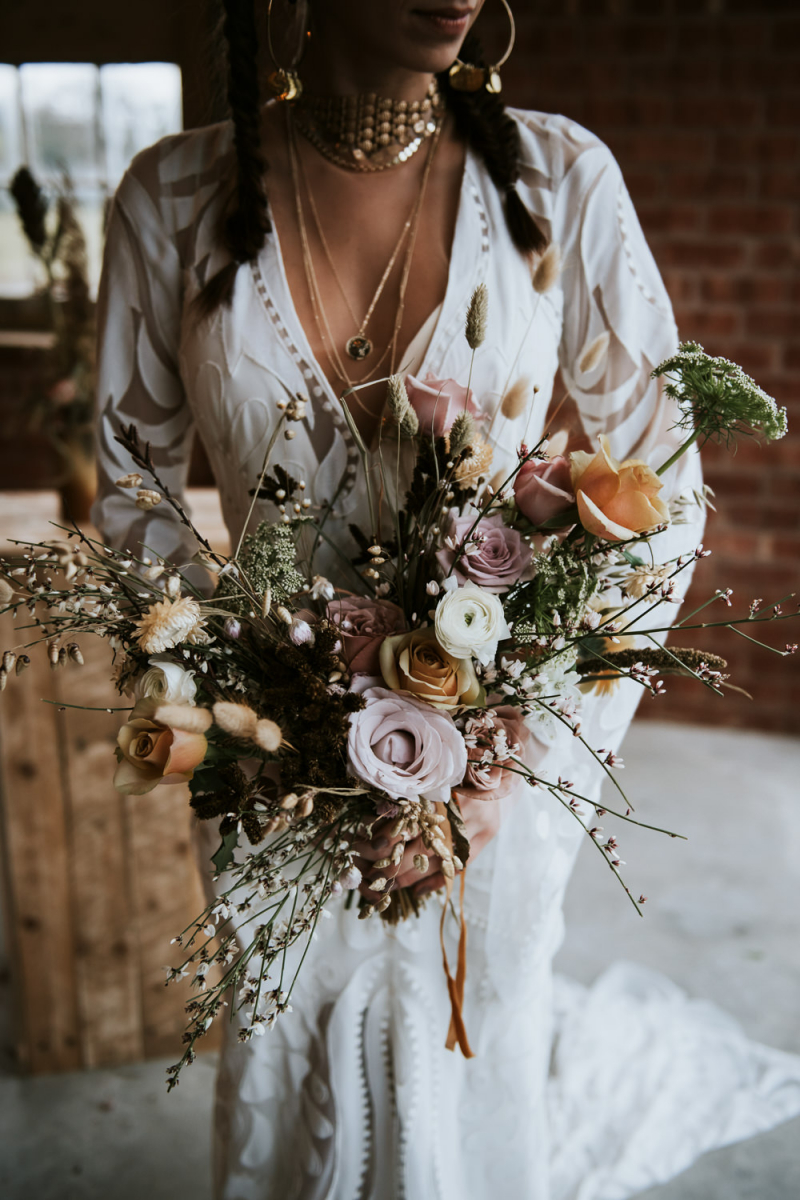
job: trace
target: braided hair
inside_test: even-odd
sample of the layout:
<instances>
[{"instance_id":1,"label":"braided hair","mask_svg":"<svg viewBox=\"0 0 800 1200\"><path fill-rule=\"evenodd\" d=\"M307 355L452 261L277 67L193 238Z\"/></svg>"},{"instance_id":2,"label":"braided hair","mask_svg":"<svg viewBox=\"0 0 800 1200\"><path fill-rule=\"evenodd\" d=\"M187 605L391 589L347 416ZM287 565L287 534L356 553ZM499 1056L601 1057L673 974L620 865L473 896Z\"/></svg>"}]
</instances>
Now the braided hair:
<instances>
[{"instance_id":1,"label":"braided hair","mask_svg":"<svg viewBox=\"0 0 800 1200\"><path fill-rule=\"evenodd\" d=\"M236 163L236 181L222 224L221 238L232 260L207 281L198 298L198 307L203 315L209 315L222 304L230 306L239 265L256 259L272 229L269 217L265 177L268 165L261 143L258 45L254 0L223 0L224 13L222 30L227 46L227 95L233 127L233 138Z\"/></svg>"},{"instance_id":2,"label":"braided hair","mask_svg":"<svg viewBox=\"0 0 800 1200\"><path fill-rule=\"evenodd\" d=\"M255 17L255 0L222 0L224 12L222 30L227 46L227 96L233 124L237 179L222 223L221 238L232 260L207 281L196 300L200 315L210 315L221 305L231 305L238 267L257 258L271 230L265 179L268 164L261 145L258 47ZM525 256L543 251L547 240L515 188L520 176L520 137L516 122L509 116L500 97L481 89L473 93L455 91L450 84L447 71L438 76L439 86L458 131L484 163L492 181L503 196L506 222L513 244ZM466 61L486 66L479 40L470 33L461 51Z\"/></svg>"}]
</instances>

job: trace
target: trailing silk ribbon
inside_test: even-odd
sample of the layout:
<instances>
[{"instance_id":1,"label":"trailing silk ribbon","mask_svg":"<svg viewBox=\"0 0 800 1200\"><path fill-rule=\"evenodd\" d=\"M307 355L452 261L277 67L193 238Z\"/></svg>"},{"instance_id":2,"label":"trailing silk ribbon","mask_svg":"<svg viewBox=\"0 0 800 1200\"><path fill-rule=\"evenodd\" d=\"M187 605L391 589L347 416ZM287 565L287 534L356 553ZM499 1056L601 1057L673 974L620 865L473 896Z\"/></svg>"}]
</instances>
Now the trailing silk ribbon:
<instances>
[{"instance_id":1,"label":"trailing silk ribbon","mask_svg":"<svg viewBox=\"0 0 800 1200\"><path fill-rule=\"evenodd\" d=\"M451 975L444 937L444 927L453 890L453 880L446 878L446 899L440 923L440 941L444 966L451 1006L451 1018L445 1047L453 1052L457 1043L465 1058L475 1057L469 1043L463 1018L463 1009L466 974L467 929L464 914L464 901L466 864L461 872L460 889L460 927L456 976ZM448 847L452 851L452 836L449 821L445 820L442 831ZM436 808L446 817L445 805L437 803Z\"/></svg>"}]
</instances>

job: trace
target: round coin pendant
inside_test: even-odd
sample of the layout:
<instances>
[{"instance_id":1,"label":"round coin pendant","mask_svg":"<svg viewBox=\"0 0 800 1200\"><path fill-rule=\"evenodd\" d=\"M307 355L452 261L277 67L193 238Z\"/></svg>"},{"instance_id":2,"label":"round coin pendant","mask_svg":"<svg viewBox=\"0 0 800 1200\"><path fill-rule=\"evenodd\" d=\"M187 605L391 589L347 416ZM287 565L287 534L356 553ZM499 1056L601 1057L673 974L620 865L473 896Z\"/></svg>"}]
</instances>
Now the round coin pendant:
<instances>
[{"instance_id":1,"label":"round coin pendant","mask_svg":"<svg viewBox=\"0 0 800 1200\"><path fill-rule=\"evenodd\" d=\"M368 357L371 353L373 348L371 341L365 336L358 334L348 340L346 344L346 350L350 358L356 361L361 361Z\"/></svg>"}]
</instances>

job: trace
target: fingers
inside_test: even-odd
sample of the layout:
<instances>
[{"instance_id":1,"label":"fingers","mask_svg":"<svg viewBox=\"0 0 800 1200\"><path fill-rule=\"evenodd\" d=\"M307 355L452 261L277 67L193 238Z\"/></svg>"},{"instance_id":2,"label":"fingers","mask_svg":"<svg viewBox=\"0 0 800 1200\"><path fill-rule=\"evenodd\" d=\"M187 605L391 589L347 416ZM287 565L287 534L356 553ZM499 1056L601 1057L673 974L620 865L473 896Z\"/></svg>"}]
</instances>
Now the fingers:
<instances>
[{"instance_id":1,"label":"fingers","mask_svg":"<svg viewBox=\"0 0 800 1200\"><path fill-rule=\"evenodd\" d=\"M369 842L363 841L357 841L353 843L353 849L358 856L362 859L370 861L376 861L384 857L386 857L391 848L392 843L388 837L384 836L380 836Z\"/></svg>"},{"instance_id":2,"label":"fingers","mask_svg":"<svg viewBox=\"0 0 800 1200\"><path fill-rule=\"evenodd\" d=\"M444 887L446 882L444 876L440 870L422 879L413 889L413 894L417 900L425 896Z\"/></svg>"}]
</instances>

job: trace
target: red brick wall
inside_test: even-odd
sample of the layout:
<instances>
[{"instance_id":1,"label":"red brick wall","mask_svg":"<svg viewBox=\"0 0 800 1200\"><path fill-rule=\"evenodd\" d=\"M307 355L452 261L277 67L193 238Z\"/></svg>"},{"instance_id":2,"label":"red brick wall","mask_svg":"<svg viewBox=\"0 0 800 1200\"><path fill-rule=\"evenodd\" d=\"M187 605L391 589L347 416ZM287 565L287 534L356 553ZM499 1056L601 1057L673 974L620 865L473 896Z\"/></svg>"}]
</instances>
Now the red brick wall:
<instances>
[{"instance_id":1,"label":"red brick wall","mask_svg":"<svg viewBox=\"0 0 800 1200\"><path fill-rule=\"evenodd\" d=\"M772 598L800 588L800 115L800 4L795 0L515 0L519 42L504 74L508 100L521 106L566 114L603 137L618 159L674 303L681 336L702 342L707 351L734 359L788 409L791 433L785 440L763 450L747 443L735 457L711 447L704 454L707 479L717 494L719 512L710 521L705 543L713 555L699 567L689 600L693 608L717 588L733 587L735 607L744 608L753 596ZM642 704L642 715L800 732L800 659L779 659L726 631L696 635L697 643L730 659L732 681L752 694L756 704L732 692L721 702L693 682L669 681L665 699ZM765 639L778 646L800 639L800 621L765 627ZM491 26L491 48L503 40L498 0L487 0L483 23ZM727 610L717 602L707 619L720 619Z\"/></svg>"}]
</instances>

